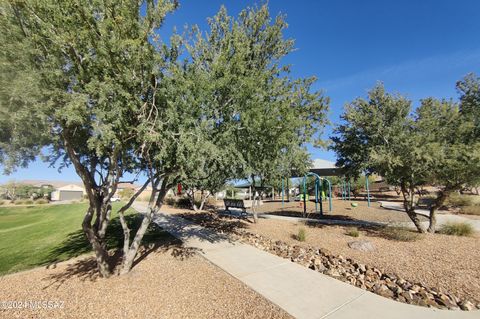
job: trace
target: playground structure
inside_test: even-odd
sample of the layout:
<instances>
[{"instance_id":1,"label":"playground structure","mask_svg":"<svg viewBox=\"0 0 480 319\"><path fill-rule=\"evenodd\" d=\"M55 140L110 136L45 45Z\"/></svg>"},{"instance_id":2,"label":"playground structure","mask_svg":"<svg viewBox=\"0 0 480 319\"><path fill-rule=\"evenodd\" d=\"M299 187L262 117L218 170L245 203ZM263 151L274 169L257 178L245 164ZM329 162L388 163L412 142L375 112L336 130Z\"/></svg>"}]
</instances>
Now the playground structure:
<instances>
[{"instance_id":1,"label":"playground structure","mask_svg":"<svg viewBox=\"0 0 480 319\"><path fill-rule=\"evenodd\" d=\"M314 190L315 212L322 216L324 215L323 206L323 201L328 197L329 206L328 211L333 212L332 200L333 196L332 189L332 181L326 177L335 176L342 177L341 181L339 185L342 200L351 200L351 183L350 178L346 179L343 169L335 167L334 163L322 160L316 160L313 167L303 176L301 185L298 187L301 190L303 184L303 192L300 191L300 200L303 204L303 215L306 216L307 212L307 201L310 201L307 186L307 177L311 176L315 177ZM368 207L370 207L369 175L365 173L365 186L367 202ZM282 178L282 207L284 207L285 197L285 183ZM288 184L288 177L287 180L287 186Z\"/></svg>"},{"instance_id":2,"label":"playground structure","mask_svg":"<svg viewBox=\"0 0 480 319\"><path fill-rule=\"evenodd\" d=\"M323 206L322 202L324 197L324 186L322 181L326 181L328 185L328 189L329 209L330 213L332 210L332 193L331 182L327 179L321 177L315 173L309 171L303 178L303 202L304 216L306 216L306 192L307 194L306 184L307 176L315 176L315 211L318 212L318 202L320 205L320 212L319 210L320 215L323 215ZM319 199L319 193L320 195L320 202Z\"/></svg>"}]
</instances>

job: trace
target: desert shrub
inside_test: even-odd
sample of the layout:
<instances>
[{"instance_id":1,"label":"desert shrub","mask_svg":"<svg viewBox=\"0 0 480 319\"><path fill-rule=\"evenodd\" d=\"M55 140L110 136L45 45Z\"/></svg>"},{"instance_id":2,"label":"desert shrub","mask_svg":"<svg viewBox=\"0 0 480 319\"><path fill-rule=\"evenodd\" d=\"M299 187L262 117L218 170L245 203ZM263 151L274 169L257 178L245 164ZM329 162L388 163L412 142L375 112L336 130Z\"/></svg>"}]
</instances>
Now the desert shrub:
<instances>
[{"instance_id":1,"label":"desert shrub","mask_svg":"<svg viewBox=\"0 0 480 319\"><path fill-rule=\"evenodd\" d=\"M399 227L386 227L381 230L382 235L386 238L392 240L401 241L406 242L415 241L421 238L421 234L413 230L407 229L409 228Z\"/></svg>"},{"instance_id":2,"label":"desert shrub","mask_svg":"<svg viewBox=\"0 0 480 319\"><path fill-rule=\"evenodd\" d=\"M18 200L13 201L14 205L20 205L24 204L24 201L22 200L16 199Z\"/></svg>"},{"instance_id":3,"label":"desert shrub","mask_svg":"<svg viewBox=\"0 0 480 319\"><path fill-rule=\"evenodd\" d=\"M35 204L47 204L48 202L48 200L44 199L39 199L35 201Z\"/></svg>"},{"instance_id":4,"label":"desert shrub","mask_svg":"<svg viewBox=\"0 0 480 319\"><path fill-rule=\"evenodd\" d=\"M5 201L0 200L0 205L4 205L5 203Z\"/></svg>"},{"instance_id":5,"label":"desert shrub","mask_svg":"<svg viewBox=\"0 0 480 319\"><path fill-rule=\"evenodd\" d=\"M473 206L469 206L463 207L461 208L461 212L462 214L471 215L480 215L480 205L475 205Z\"/></svg>"},{"instance_id":6,"label":"desert shrub","mask_svg":"<svg viewBox=\"0 0 480 319\"><path fill-rule=\"evenodd\" d=\"M185 197L180 197L176 202L176 207L183 208L189 208L191 207L191 203L189 199Z\"/></svg>"},{"instance_id":7,"label":"desert shrub","mask_svg":"<svg viewBox=\"0 0 480 319\"><path fill-rule=\"evenodd\" d=\"M474 232L474 230L471 224L464 222L450 222L443 224L440 228L440 233L448 235L463 236L471 236Z\"/></svg>"},{"instance_id":8,"label":"desert shrub","mask_svg":"<svg viewBox=\"0 0 480 319\"><path fill-rule=\"evenodd\" d=\"M457 207L469 206L473 206L475 203L475 197L472 195L466 195L456 193L452 194L451 194L447 200L447 205Z\"/></svg>"},{"instance_id":9,"label":"desert shrub","mask_svg":"<svg viewBox=\"0 0 480 319\"><path fill-rule=\"evenodd\" d=\"M167 205L172 206L172 207L176 205L176 202L175 198L174 198L170 196L168 197L166 197L165 202Z\"/></svg>"},{"instance_id":10,"label":"desert shrub","mask_svg":"<svg viewBox=\"0 0 480 319\"><path fill-rule=\"evenodd\" d=\"M348 232L344 233L348 236L355 237L359 237L360 234L357 228L352 228L346 231Z\"/></svg>"},{"instance_id":11,"label":"desert shrub","mask_svg":"<svg viewBox=\"0 0 480 319\"><path fill-rule=\"evenodd\" d=\"M34 201L29 199L27 201L26 199L23 203L27 205L30 205L34 203Z\"/></svg>"},{"instance_id":12,"label":"desert shrub","mask_svg":"<svg viewBox=\"0 0 480 319\"><path fill-rule=\"evenodd\" d=\"M306 236L307 238L305 227L304 229L303 227L299 229L297 235L296 233L295 239L301 242L304 242L306 240Z\"/></svg>"}]
</instances>

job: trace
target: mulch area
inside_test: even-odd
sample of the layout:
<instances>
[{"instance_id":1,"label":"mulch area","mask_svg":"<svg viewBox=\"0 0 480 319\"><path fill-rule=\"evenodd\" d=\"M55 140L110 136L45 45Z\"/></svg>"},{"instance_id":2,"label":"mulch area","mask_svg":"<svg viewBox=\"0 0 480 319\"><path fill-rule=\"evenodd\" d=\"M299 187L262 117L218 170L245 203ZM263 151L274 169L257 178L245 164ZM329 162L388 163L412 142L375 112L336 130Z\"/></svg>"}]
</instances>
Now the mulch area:
<instances>
[{"instance_id":1,"label":"mulch area","mask_svg":"<svg viewBox=\"0 0 480 319\"><path fill-rule=\"evenodd\" d=\"M93 258L88 255L57 264L47 268L40 268L0 277L0 302L40 302L38 309L5 309L9 304L0 304L0 318L159 318L291 318L287 313L223 271L209 263L199 255L172 242L167 242L159 248L148 253L132 270L129 274L122 276L114 276L108 279L98 277Z\"/></svg>"}]
</instances>

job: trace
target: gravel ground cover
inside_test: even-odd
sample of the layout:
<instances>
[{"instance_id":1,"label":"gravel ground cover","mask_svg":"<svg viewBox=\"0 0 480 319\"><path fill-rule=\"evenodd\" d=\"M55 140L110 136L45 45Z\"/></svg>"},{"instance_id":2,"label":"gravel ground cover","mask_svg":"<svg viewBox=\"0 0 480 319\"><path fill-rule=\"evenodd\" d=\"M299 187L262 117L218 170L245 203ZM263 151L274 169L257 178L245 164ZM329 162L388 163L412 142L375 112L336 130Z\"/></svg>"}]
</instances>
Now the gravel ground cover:
<instances>
[{"instance_id":1,"label":"gravel ground cover","mask_svg":"<svg viewBox=\"0 0 480 319\"><path fill-rule=\"evenodd\" d=\"M0 302L13 301L51 301L52 309L4 309L11 304L0 304L0 318L163 318L291 318L288 314L240 282L194 253L174 244L169 244L150 253L137 264L129 274L105 279L97 277L92 257L82 257L59 263L51 268L39 268L0 277Z\"/></svg>"},{"instance_id":2,"label":"gravel ground cover","mask_svg":"<svg viewBox=\"0 0 480 319\"><path fill-rule=\"evenodd\" d=\"M474 237L460 237L437 234L420 236L418 240L410 242L397 241L384 238L379 233L365 229L360 229L358 239L346 235L349 227L313 225L309 226L277 220L260 220L259 224L247 224L248 230L260 234L269 238L303 246L312 246L326 249L336 255L340 255L351 258L359 262L382 269L386 272L393 273L411 281L423 283L428 286L437 287L463 297L467 297L480 303L480 239L478 235ZM371 252L366 252L355 250L349 247L348 243L355 240L366 240L372 243L375 250ZM306 242L299 242L292 237L303 226L306 230Z\"/></svg>"},{"instance_id":3,"label":"gravel ground cover","mask_svg":"<svg viewBox=\"0 0 480 319\"><path fill-rule=\"evenodd\" d=\"M221 217L213 213L213 218L219 222L207 226L214 227L218 231L228 233L242 227L248 231L271 239L305 247L314 247L325 249L335 255L353 259L357 262L381 269L385 272L392 273L413 282L419 282L426 286L433 287L479 303L480 299L480 238L478 234L472 237L460 237L437 234L419 236L417 240L408 242L394 240L385 238L380 231L364 228L359 230L359 237L355 238L345 234L353 228L349 227L318 225L308 225L286 221L267 219L261 219L257 225L248 221ZM367 252L355 250L349 247L348 243L357 240L368 240L373 246L375 251ZM165 211L189 217L195 216L194 212L169 208ZM300 228L304 228L306 232L306 239L303 243L294 238Z\"/></svg>"},{"instance_id":4,"label":"gravel ground cover","mask_svg":"<svg viewBox=\"0 0 480 319\"><path fill-rule=\"evenodd\" d=\"M351 220L361 220L373 222L409 222L410 220L406 213L392 210L388 210L381 208L379 203L375 202L371 202L371 207L368 207L366 202L362 200L357 200L345 201L337 199L332 199L332 212L328 212L328 201L323 202L324 218ZM273 202L267 202L258 208L259 212L263 213L287 216L292 216L301 217L303 212L303 207L301 202L287 202L282 206L281 201L277 201ZM319 218L319 214L315 212L315 203L310 201L307 205L307 213L309 218ZM356 203L358 207L352 207L350 203ZM420 220L427 220L426 218L420 215Z\"/></svg>"}]
</instances>

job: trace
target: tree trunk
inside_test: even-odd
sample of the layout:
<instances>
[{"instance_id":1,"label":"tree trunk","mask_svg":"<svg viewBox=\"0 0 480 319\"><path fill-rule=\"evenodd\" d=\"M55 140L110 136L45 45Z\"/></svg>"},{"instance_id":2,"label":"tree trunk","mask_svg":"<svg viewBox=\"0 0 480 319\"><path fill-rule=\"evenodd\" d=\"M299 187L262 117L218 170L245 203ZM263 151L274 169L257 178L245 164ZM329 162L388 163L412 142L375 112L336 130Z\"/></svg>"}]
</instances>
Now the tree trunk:
<instances>
[{"instance_id":1,"label":"tree trunk","mask_svg":"<svg viewBox=\"0 0 480 319\"><path fill-rule=\"evenodd\" d=\"M252 181L252 193L253 195L251 199L252 201L252 210L254 224L258 222L258 215L256 211L255 203L256 195L255 180L255 176L253 175L251 175Z\"/></svg>"},{"instance_id":2,"label":"tree trunk","mask_svg":"<svg viewBox=\"0 0 480 319\"><path fill-rule=\"evenodd\" d=\"M152 179L148 178L147 180L142 186L129 200L124 206L122 206L118 212L119 217L120 221L123 231L124 238L122 251L123 251L122 263L120 264L123 264L126 257L128 253L130 245L130 231L131 231L129 227L124 214L126 210L130 208L133 203L138 197L146 188Z\"/></svg>"},{"instance_id":3,"label":"tree trunk","mask_svg":"<svg viewBox=\"0 0 480 319\"><path fill-rule=\"evenodd\" d=\"M208 192L207 193L206 195L204 190L202 190L201 193L201 201L199 209L201 212L204 208L205 204L207 200L211 194L212 193Z\"/></svg>"},{"instance_id":4,"label":"tree trunk","mask_svg":"<svg viewBox=\"0 0 480 319\"><path fill-rule=\"evenodd\" d=\"M406 187L402 185L401 190L404 199L403 202L405 210L407 214L417 229L419 233L425 233L425 230L422 225L414 208L415 190L413 189L409 189Z\"/></svg>"},{"instance_id":5,"label":"tree trunk","mask_svg":"<svg viewBox=\"0 0 480 319\"><path fill-rule=\"evenodd\" d=\"M167 193L168 187L167 181L164 176L160 190L157 197L155 190L158 187L159 181L156 181L152 190L152 195L151 195L148 209L147 213L144 215L140 226L137 231L134 238L126 251L123 258L122 263L120 267L119 273L120 275L125 274L129 272L133 266L134 261L137 254L143 238L151 222L160 209L164 202L165 197Z\"/></svg>"},{"instance_id":6,"label":"tree trunk","mask_svg":"<svg viewBox=\"0 0 480 319\"><path fill-rule=\"evenodd\" d=\"M196 212L200 211L195 202L195 190L190 191L190 190L186 192L186 193L188 197L193 210ZM201 208L200 209L201 211Z\"/></svg>"},{"instance_id":7,"label":"tree trunk","mask_svg":"<svg viewBox=\"0 0 480 319\"><path fill-rule=\"evenodd\" d=\"M84 217L82 224L82 229L93 249L96 257L98 270L101 276L105 277L109 277L112 272L108 262L109 257L105 241L105 236L110 219L111 211L112 210L110 200L116 191L121 173L120 168L116 165L117 161L117 154L115 151L110 160L112 166L105 179L102 177L101 187L98 186L94 179L97 160L95 157L90 158L90 170L81 160L70 143L70 135L68 129L65 128L62 134L65 149L69 157L75 168L75 171L82 180L89 200L89 207ZM92 225L94 215L95 213L95 220Z\"/></svg>"},{"instance_id":8,"label":"tree trunk","mask_svg":"<svg viewBox=\"0 0 480 319\"><path fill-rule=\"evenodd\" d=\"M290 202L290 186L289 184L290 178L287 178L286 182L287 192L287 202Z\"/></svg>"},{"instance_id":9,"label":"tree trunk","mask_svg":"<svg viewBox=\"0 0 480 319\"><path fill-rule=\"evenodd\" d=\"M152 220L154 215L158 212L158 207L149 207L148 211L143 217L142 222L136 233L134 238L126 253L123 258L121 269L119 273L120 275L128 273L131 269L139 248L142 240Z\"/></svg>"},{"instance_id":10,"label":"tree trunk","mask_svg":"<svg viewBox=\"0 0 480 319\"><path fill-rule=\"evenodd\" d=\"M425 233L425 230L422 225L419 219L417 214L413 208L406 211L408 215L414 224L418 231L418 232L423 233Z\"/></svg>"},{"instance_id":11,"label":"tree trunk","mask_svg":"<svg viewBox=\"0 0 480 319\"><path fill-rule=\"evenodd\" d=\"M443 206L446 200L451 192L451 190L443 190L445 191L440 191L440 193L437 197L434 204L430 207L429 226L427 231L430 233L435 233L436 229L436 212L439 208Z\"/></svg>"},{"instance_id":12,"label":"tree trunk","mask_svg":"<svg viewBox=\"0 0 480 319\"><path fill-rule=\"evenodd\" d=\"M87 212L82 223L82 228L88 240L91 245L96 257L98 271L102 277L109 277L111 274L111 270L108 261L109 257L105 242L105 233L99 233L96 229L95 225L99 223L95 223L93 227L91 222L93 218L94 209L90 207ZM97 220L99 219L98 212L97 214Z\"/></svg>"}]
</instances>

